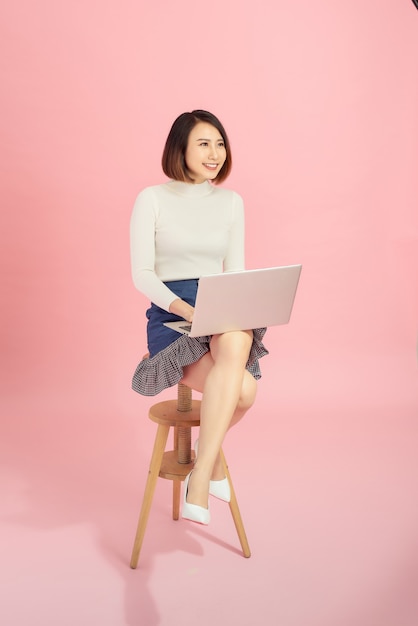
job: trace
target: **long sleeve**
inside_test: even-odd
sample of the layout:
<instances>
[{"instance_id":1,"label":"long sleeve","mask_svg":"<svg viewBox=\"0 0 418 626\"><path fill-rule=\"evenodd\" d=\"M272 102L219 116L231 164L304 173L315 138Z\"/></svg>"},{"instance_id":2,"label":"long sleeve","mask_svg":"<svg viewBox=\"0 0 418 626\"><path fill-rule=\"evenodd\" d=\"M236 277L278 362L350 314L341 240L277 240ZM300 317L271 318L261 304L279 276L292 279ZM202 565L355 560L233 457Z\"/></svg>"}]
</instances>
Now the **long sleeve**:
<instances>
[{"instance_id":1,"label":"long sleeve","mask_svg":"<svg viewBox=\"0 0 418 626\"><path fill-rule=\"evenodd\" d=\"M155 236L158 211L158 206L152 191L149 187L141 192L137 198L132 213L130 225L131 259L131 268L133 281L136 288L143 293L153 302L167 311L170 305L177 297L163 282L157 275L155 271Z\"/></svg>"}]
</instances>

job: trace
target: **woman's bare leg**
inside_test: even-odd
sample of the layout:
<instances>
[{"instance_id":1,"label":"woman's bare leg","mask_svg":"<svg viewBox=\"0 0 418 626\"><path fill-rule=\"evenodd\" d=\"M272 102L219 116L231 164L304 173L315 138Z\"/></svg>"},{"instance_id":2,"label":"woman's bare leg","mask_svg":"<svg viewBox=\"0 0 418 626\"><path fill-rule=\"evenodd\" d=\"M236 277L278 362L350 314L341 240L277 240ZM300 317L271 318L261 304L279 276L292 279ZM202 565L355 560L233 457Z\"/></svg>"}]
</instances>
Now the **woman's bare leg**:
<instances>
[{"instance_id":1,"label":"woman's bare leg","mask_svg":"<svg viewBox=\"0 0 418 626\"><path fill-rule=\"evenodd\" d=\"M223 470L219 458L219 451L228 428L239 420L253 403L256 391L256 382L245 368L252 343L252 331L236 331L212 337L210 352L196 363L185 368L184 383L203 393L201 409L201 419L199 441L199 455L190 481L187 501L207 508L209 484L210 479L216 480L223 477Z\"/></svg>"},{"instance_id":2,"label":"woman's bare leg","mask_svg":"<svg viewBox=\"0 0 418 626\"><path fill-rule=\"evenodd\" d=\"M257 383L253 376L246 370L244 374L242 387L239 402L229 424L229 429L239 422L253 405L256 397L257 389ZM209 352L202 359L188 367L184 368L185 375L182 382L198 392L203 392L205 380L210 370L213 366L213 360ZM211 480L221 480L225 477L223 465L219 454L218 454L212 471Z\"/></svg>"}]
</instances>

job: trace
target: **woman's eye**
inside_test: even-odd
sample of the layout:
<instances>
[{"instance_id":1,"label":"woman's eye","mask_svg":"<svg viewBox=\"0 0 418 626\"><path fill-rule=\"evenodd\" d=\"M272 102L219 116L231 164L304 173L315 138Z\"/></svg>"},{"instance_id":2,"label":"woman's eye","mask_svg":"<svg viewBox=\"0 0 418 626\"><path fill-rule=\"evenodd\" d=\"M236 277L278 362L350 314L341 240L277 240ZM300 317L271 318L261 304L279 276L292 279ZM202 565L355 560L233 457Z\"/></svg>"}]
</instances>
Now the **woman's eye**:
<instances>
[{"instance_id":1,"label":"woman's eye","mask_svg":"<svg viewBox=\"0 0 418 626\"><path fill-rule=\"evenodd\" d=\"M208 147L209 145L209 143L207 142L202 142L198 145L201 147ZM223 148L225 147L225 143L223 142L219 142L217 145L218 148Z\"/></svg>"}]
</instances>

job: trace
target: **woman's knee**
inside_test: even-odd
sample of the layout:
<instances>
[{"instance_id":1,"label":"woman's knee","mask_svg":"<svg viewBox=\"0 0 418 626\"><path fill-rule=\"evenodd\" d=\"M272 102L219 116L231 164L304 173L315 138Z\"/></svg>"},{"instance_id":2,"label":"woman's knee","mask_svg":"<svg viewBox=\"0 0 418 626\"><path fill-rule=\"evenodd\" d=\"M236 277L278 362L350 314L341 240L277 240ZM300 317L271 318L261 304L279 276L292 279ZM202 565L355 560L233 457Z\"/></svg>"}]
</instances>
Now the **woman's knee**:
<instances>
[{"instance_id":1,"label":"woman's knee","mask_svg":"<svg viewBox=\"0 0 418 626\"><path fill-rule=\"evenodd\" d=\"M255 402L257 391L257 383L254 377L246 370L244 375L238 406L239 410L245 411L249 410Z\"/></svg>"},{"instance_id":2,"label":"woman's knee","mask_svg":"<svg viewBox=\"0 0 418 626\"><path fill-rule=\"evenodd\" d=\"M253 334L252 329L248 331L233 331L214 336L211 341L211 351L215 359L220 357L228 359L235 359L240 358L246 360L250 352L253 338Z\"/></svg>"}]
</instances>

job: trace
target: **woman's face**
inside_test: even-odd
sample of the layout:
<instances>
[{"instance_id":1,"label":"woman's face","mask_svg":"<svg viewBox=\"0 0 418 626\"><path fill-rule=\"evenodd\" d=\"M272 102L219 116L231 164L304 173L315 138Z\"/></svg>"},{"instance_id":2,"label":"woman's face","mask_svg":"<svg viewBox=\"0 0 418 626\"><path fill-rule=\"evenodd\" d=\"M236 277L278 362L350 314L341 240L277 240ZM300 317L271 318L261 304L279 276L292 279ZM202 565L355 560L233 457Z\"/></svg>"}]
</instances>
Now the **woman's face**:
<instances>
[{"instance_id":1,"label":"woman's face","mask_svg":"<svg viewBox=\"0 0 418 626\"><path fill-rule=\"evenodd\" d=\"M191 177L196 184L200 184L207 180L212 180L216 178L226 159L226 150L223 139L218 130L210 124L205 122L198 122L190 132L185 156L186 166Z\"/></svg>"}]
</instances>

